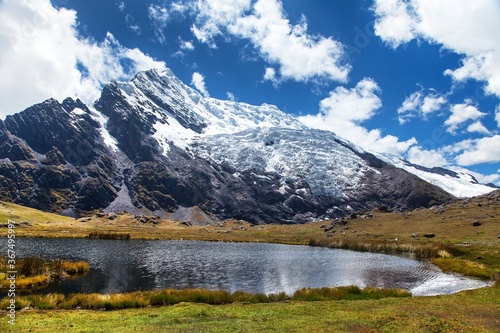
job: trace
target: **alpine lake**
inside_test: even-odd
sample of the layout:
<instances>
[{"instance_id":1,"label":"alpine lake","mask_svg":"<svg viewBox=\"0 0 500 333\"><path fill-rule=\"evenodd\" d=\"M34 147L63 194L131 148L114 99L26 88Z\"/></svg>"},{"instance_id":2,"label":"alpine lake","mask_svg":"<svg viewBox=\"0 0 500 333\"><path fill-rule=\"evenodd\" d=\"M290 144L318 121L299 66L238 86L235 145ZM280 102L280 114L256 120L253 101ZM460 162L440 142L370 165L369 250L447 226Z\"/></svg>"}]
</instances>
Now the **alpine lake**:
<instances>
[{"instance_id":1,"label":"alpine lake","mask_svg":"<svg viewBox=\"0 0 500 333\"><path fill-rule=\"evenodd\" d=\"M90 272L83 277L52 282L47 286L33 292L41 294L58 293L66 294L77 293L119 293L143 290L201 288L212 290L240 291L266 294L284 292L291 294L299 289L356 285L360 287L398 288L408 290L415 296L451 294L459 291L487 286L492 283L450 273L445 273L427 261L416 260L408 257L307 246L258 243L152 240L120 240L53 238L17 238L16 253L19 258L33 256L49 259L59 258L67 260L87 261L90 265ZM5 248L7 239L0 237L0 246Z\"/></svg>"}]
</instances>

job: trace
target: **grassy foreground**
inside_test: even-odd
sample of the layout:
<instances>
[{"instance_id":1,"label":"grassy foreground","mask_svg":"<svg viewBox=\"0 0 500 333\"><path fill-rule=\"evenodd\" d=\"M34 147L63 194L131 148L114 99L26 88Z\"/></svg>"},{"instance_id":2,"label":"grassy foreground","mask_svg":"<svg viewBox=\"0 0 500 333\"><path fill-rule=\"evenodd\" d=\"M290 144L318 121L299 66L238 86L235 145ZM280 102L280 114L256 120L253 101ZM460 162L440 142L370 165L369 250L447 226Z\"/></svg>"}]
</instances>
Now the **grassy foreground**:
<instances>
[{"instance_id":1,"label":"grassy foreground","mask_svg":"<svg viewBox=\"0 0 500 333\"><path fill-rule=\"evenodd\" d=\"M213 305L189 303L181 303L171 306L109 311L73 310L43 311L23 311L18 313L15 326L8 325L7 318L0 318L0 331L5 332L149 332L413 332L500 332L500 285L494 287L464 292L447 296L404 298L388 298L377 300L350 300L312 302L290 301L280 303L258 304L247 304L237 303L225 305Z\"/></svg>"}]
</instances>

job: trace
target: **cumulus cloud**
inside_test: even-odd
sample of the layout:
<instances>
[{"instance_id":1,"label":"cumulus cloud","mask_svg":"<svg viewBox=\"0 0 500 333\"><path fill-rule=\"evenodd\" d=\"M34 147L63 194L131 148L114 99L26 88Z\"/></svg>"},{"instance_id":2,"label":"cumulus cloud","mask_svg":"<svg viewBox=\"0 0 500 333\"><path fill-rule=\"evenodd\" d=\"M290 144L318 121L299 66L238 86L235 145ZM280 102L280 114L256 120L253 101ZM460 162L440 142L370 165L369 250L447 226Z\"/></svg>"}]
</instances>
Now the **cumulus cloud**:
<instances>
[{"instance_id":1,"label":"cumulus cloud","mask_svg":"<svg viewBox=\"0 0 500 333\"><path fill-rule=\"evenodd\" d=\"M271 67L267 67L265 70L264 79L267 80L271 80L271 81L275 79L276 75L276 73L275 69Z\"/></svg>"},{"instance_id":2,"label":"cumulus cloud","mask_svg":"<svg viewBox=\"0 0 500 333\"><path fill-rule=\"evenodd\" d=\"M208 97L210 96L206 87L204 79L205 79L203 75L197 72L194 72L192 76L192 80L191 83L204 97Z\"/></svg>"},{"instance_id":3,"label":"cumulus cloud","mask_svg":"<svg viewBox=\"0 0 500 333\"><path fill-rule=\"evenodd\" d=\"M417 141L413 138L407 141L401 142L397 137L389 135L384 137L379 129L368 130L360 124L374 116L376 111L382 106L382 102L377 95L380 89L375 81L369 78L366 78L358 82L356 86L350 89L343 87L338 87L334 90L330 92L329 96L320 102L320 112L316 115L310 115L299 117L300 121L308 126L319 129L333 131L338 135L364 148L379 152L396 153L400 153L405 151Z\"/></svg>"},{"instance_id":4,"label":"cumulus cloud","mask_svg":"<svg viewBox=\"0 0 500 333\"><path fill-rule=\"evenodd\" d=\"M377 18L374 28L375 33L394 48L398 46L402 43L408 42L415 38L415 24L414 19L410 13L410 4L399 0L376 0L374 4L374 8Z\"/></svg>"},{"instance_id":5,"label":"cumulus cloud","mask_svg":"<svg viewBox=\"0 0 500 333\"><path fill-rule=\"evenodd\" d=\"M487 137L475 140L469 140L461 147L465 148L456 158L456 162L460 165L468 166L473 165L484 163L500 162L500 135L493 135L495 136Z\"/></svg>"},{"instance_id":6,"label":"cumulus cloud","mask_svg":"<svg viewBox=\"0 0 500 333\"><path fill-rule=\"evenodd\" d=\"M191 7L196 16L196 22L192 25L191 29L196 38L201 42L208 44L211 48L216 48L215 37L224 36L229 26L233 25L238 18L244 15L245 12L250 9L252 0L202 0L196 2L194 6Z\"/></svg>"},{"instance_id":7,"label":"cumulus cloud","mask_svg":"<svg viewBox=\"0 0 500 333\"><path fill-rule=\"evenodd\" d=\"M500 2L496 0L457 1L453 0L375 0L372 8L376 17L375 32L380 38L394 48L414 40L436 44L463 57L457 67L445 70L444 74L451 78L455 84L473 80L483 83L485 93L500 97L500 25ZM451 161L465 166L497 161L499 160L498 144L500 139L495 135L476 140L466 140L438 149ZM448 133L457 134L458 130L484 135L492 135L480 120L487 115L479 110L469 99L461 104L452 105L450 109L451 115L444 121ZM400 122L404 122L414 115L410 108L420 105L420 96L415 95L407 99L401 108ZM500 128L500 106L495 112L495 120ZM430 103L430 110L434 109Z\"/></svg>"},{"instance_id":8,"label":"cumulus cloud","mask_svg":"<svg viewBox=\"0 0 500 333\"><path fill-rule=\"evenodd\" d=\"M116 79L123 80L128 79L138 71L152 68L165 69L165 63L157 61L137 49L124 48L109 32L102 43L82 38L78 33L76 12L62 8L57 9L52 6L49 0L5 0L0 3L0 78L0 110L2 119L5 115L20 111L31 105L52 97L61 100L69 96L80 98L90 104L99 96L102 85Z\"/></svg>"},{"instance_id":9,"label":"cumulus cloud","mask_svg":"<svg viewBox=\"0 0 500 333\"><path fill-rule=\"evenodd\" d=\"M461 126L470 121L476 121L474 126L467 128L473 130L468 132L478 131L476 130L481 127L485 127L477 120L480 118L485 116L486 114L481 112L476 106L472 105L470 100L465 100L465 102L461 104L456 104L452 106L450 110L451 114L444 124L447 126L447 131L452 134L456 134L457 131Z\"/></svg>"},{"instance_id":10,"label":"cumulus cloud","mask_svg":"<svg viewBox=\"0 0 500 333\"><path fill-rule=\"evenodd\" d=\"M454 0L376 0L373 9L376 16L375 33L388 43L395 47L414 39L418 39L437 44L458 54L464 55L461 67L454 69L448 69L445 74L450 75L456 82L463 82L472 79L485 82L485 92L500 97L500 33L500 1L493 0L462 1L458 3Z\"/></svg>"},{"instance_id":11,"label":"cumulus cloud","mask_svg":"<svg viewBox=\"0 0 500 333\"><path fill-rule=\"evenodd\" d=\"M433 149L429 150L425 150L418 146L413 146L408 150L407 155L407 160L411 163L431 168L434 167L443 167L448 165L448 162L441 152Z\"/></svg>"},{"instance_id":12,"label":"cumulus cloud","mask_svg":"<svg viewBox=\"0 0 500 333\"><path fill-rule=\"evenodd\" d=\"M214 48L216 47L216 38L239 38L249 40L265 61L274 67L274 75L264 75L265 79L271 79L274 83L278 80L285 80L306 81L322 79L345 82L351 67L344 63L345 53L344 46L330 37L308 34L307 18L303 17L299 23L293 24L286 18L282 4L279 0L258 0L254 3L250 0L206 0L197 2L197 13L196 22L192 27L192 31L198 40Z\"/></svg>"},{"instance_id":13,"label":"cumulus cloud","mask_svg":"<svg viewBox=\"0 0 500 333\"><path fill-rule=\"evenodd\" d=\"M479 121L476 121L468 126L467 128L467 132L472 133L488 134L492 133Z\"/></svg>"},{"instance_id":14,"label":"cumulus cloud","mask_svg":"<svg viewBox=\"0 0 500 333\"><path fill-rule=\"evenodd\" d=\"M431 93L426 95L423 91L417 91L408 96L403 103L397 110L399 122L402 124L407 122L410 118L418 116L422 117L423 119L427 119L428 115L432 113L440 110L447 101L446 97L435 93Z\"/></svg>"}]
</instances>

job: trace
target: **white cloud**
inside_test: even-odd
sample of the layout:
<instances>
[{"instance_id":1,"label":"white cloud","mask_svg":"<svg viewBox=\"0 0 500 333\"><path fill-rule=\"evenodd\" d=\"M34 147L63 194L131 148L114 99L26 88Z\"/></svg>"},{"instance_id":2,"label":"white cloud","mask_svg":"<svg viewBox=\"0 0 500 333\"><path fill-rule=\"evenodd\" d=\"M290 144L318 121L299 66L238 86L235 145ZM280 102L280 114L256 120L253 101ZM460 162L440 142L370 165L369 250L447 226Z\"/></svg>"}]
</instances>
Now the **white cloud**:
<instances>
[{"instance_id":1,"label":"white cloud","mask_svg":"<svg viewBox=\"0 0 500 333\"><path fill-rule=\"evenodd\" d=\"M467 128L467 132L472 133L490 134L490 132L480 121L476 121L468 126Z\"/></svg>"},{"instance_id":2,"label":"white cloud","mask_svg":"<svg viewBox=\"0 0 500 333\"><path fill-rule=\"evenodd\" d=\"M232 101L236 101L236 99L235 95L231 92L227 91L229 92L226 92L226 93L228 100Z\"/></svg>"},{"instance_id":3,"label":"white cloud","mask_svg":"<svg viewBox=\"0 0 500 333\"><path fill-rule=\"evenodd\" d=\"M154 29L154 32L158 42L161 44L166 44L166 38L163 31L166 27L168 23L170 18L170 14L166 8L159 5L154 4L150 4L148 8L148 16Z\"/></svg>"},{"instance_id":4,"label":"white cloud","mask_svg":"<svg viewBox=\"0 0 500 333\"><path fill-rule=\"evenodd\" d=\"M429 95L424 98L424 99L421 106L421 110L424 115L440 110L442 106L446 103L447 103L447 99L445 97L437 95Z\"/></svg>"},{"instance_id":5,"label":"white cloud","mask_svg":"<svg viewBox=\"0 0 500 333\"><path fill-rule=\"evenodd\" d=\"M191 1L181 0L177 2L172 2L170 6L170 11L173 12L177 13L185 17L185 14L196 10L196 1Z\"/></svg>"},{"instance_id":6,"label":"white cloud","mask_svg":"<svg viewBox=\"0 0 500 333\"><path fill-rule=\"evenodd\" d=\"M216 48L215 37L220 36L224 36L224 31L231 25L248 10L250 9L252 0L201 0L196 2L196 6L192 8L197 13L196 21L191 29L193 33L200 42L208 44L211 48Z\"/></svg>"},{"instance_id":7,"label":"white cloud","mask_svg":"<svg viewBox=\"0 0 500 333\"><path fill-rule=\"evenodd\" d=\"M259 0L254 3L250 0L206 0L198 2L196 23L192 27L193 33L200 42L206 43L212 47L216 47L215 38L220 37L228 38L233 37L249 40L268 64L275 66L275 76L269 76L273 81L282 80L308 81L322 79L345 82L350 69L344 62L345 52L343 45L329 37L309 34L305 16L298 24L292 25L286 17L282 4L279 0Z\"/></svg>"},{"instance_id":8,"label":"white cloud","mask_svg":"<svg viewBox=\"0 0 500 333\"><path fill-rule=\"evenodd\" d=\"M204 97L208 97L210 96L206 87L204 79L205 79L203 75L197 72L194 72L192 76L192 80L191 83Z\"/></svg>"},{"instance_id":9,"label":"white cloud","mask_svg":"<svg viewBox=\"0 0 500 333\"><path fill-rule=\"evenodd\" d=\"M192 41L185 41L181 39L180 49L182 50L189 51L193 51L195 49L194 45Z\"/></svg>"},{"instance_id":10,"label":"white cloud","mask_svg":"<svg viewBox=\"0 0 500 333\"><path fill-rule=\"evenodd\" d=\"M426 119L428 115L434 112L441 110L442 106L447 103L447 99L443 96L435 93L431 93L426 96L423 91L417 91L408 96L403 103L401 107L399 107L397 111L399 116L399 122L402 124L406 122L411 118L419 115L424 119Z\"/></svg>"},{"instance_id":11,"label":"white cloud","mask_svg":"<svg viewBox=\"0 0 500 333\"><path fill-rule=\"evenodd\" d=\"M361 81L352 89L347 89L343 87L338 87L330 93L329 97L321 101L320 106L323 114L328 117L333 116L334 120L339 118L351 121L363 121L369 119L374 115L376 110L382 106L382 102L376 94L380 89L375 81L369 78L366 78Z\"/></svg>"},{"instance_id":12,"label":"white cloud","mask_svg":"<svg viewBox=\"0 0 500 333\"><path fill-rule=\"evenodd\" d=\"M411 163L431 168L434 167L443 167L448 165L446 158L442 154L442 153L435 150L424 150L419 146L412 146L408 151L407 156L407 160Z\"/></svg>"},{"instance_id":13,"label":"white cloud","mask_svg":"<svg viewBox=\"0 0 500 333\"><path fill-rule=\"evenodd\" d=\"M356 144L364 148L379 152L396 153L400 153L405 151L412 145L416 143L415 138L402 142L396 137L390 135L386 136L382 136L380 129L368 130L359 124L367 120L375 115L375 111L381 107L382 103L380 99L376 94L380 89L374 80L366 78L357 84L354 88L350 89L339 87L332 91L328 97L320 102L320 112L316 115L310 115L299 117L299 120L308 126L315 128L332 131L341 137L351 141Z\"/></svg>"},{"instance_id":14,"label":"white cloud","mask_svg":"<svg viewBox=\"0 0 500 333\"><path fill-rule=\"evenodd\" d=\"M178 37L179 43L179 50L172 54L173 57L182 58L186 55L187 51L188 52L194 51L195 47L192 41L184 41L180 36Z\"/></svg>"},{"instance_id":15,"label":"white cloud","mask_svg":"<svg viewBox=\"0 0 500 333\"><path fill-rule=\"evenodd\" d=\"M376 0L373 9L377 18L375 26L375 33L394 47L416 38L440 45L458 54L464 55L461 68L447 70L445 74L450 75L456 82L461 82L471 79L486 82L485 89L486 93L493 94L500 97L500 33L500 2L496 0L457 1L453 0Z\"/></svg>"},{"instance_id":16,"label":"white cloud","mask_svg":"<svg viewBox=\"0 0 500 333\"><path fill-rule=\"evenodd\" d=\"M265 70L265 75L264 73L263 79L266 81L271 81L275 87L276 86L277 86L279 82L278 78L276 76L276 71L275 69L271 67L267 67Z\"/></svg>"},{"instance_id":17,"label":"white cloud","mask_svg":"<svg viewBox=\"0 0 500 333\"><path fill-rule=\"evenodd\" d=\"M452 114L450 116L444 123L447 127L447 131L452 134L456 134L456 131L465 123L471 120L474 121L486 115L486 114L479 111L476 106L472 105L470 100L466 100L463 104L456 104L452 106L450 110ZM474 129L478 129L478 125L476 125L471 128Z\"/></svg>"},{"instance_id":18,"label":"white cloud","mask_svg":"<svg viewBox=\"0 0 500 333\"><path fill-rule=\"evenodd\" d=\"M56 9L51 5L49 0L5 0L0 3L0 78L0 111L2 117L22 110L31 105L52 97L61 100L69 96L80 98L85 102L92 103L100 94L101 86L112 80L128 79L138 71L152 68L165 69L165 63L156 61L139 50L124 48L109 32L102 43L80 37L76 29L77 23L76 12L64 8ZM120 64L124 59L128 66Z\"/></svg>"},{"instance_id":19,"label":"white cloud","mask_svg":"<svg viewBox=\"0 0 500 333\"><path fill-rule=\"evenodd\" d=\"M468 147L461 154L456 157L456 161L459 165L463 165L467 166L479 164L483 163L487 163L500 162L500 135L494 135L494 136L473 140L468 140Z\"/></svg>"},{"instance_id":20,"label":"white cloud","mask_svg":"<svg viewBox=\"0 0 500 333\"><path fill-rule=\"evenodd\" d=\"M376 35L380 36L385 41L395 48L402 43L406 43L415 38L414 29L414 19L409 12L409 3L398 0L375 0L374 8L377 18L374 28Z\"/></svg>"}]
</instances>

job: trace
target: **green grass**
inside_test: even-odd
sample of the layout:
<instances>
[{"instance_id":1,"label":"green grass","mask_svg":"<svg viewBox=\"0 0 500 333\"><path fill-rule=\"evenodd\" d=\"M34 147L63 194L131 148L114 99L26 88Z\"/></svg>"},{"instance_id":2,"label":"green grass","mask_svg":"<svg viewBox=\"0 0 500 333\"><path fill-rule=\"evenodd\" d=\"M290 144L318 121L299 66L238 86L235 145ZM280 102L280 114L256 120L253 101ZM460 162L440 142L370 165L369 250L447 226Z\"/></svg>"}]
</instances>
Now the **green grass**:
<instances>
[{"instance_id":1,"label":"green grass","mask_svg":"<svg viewBox=\"0 0 500 333\"><path fill-rule=\"evenodd\" d=\"M431 261L434 264L440 267L443 271L456 272L465 275L485 279L489 279L493 276L493 270L480 263L469 260L453 258L432 258Z\"/></svg>"},{"instance_id":2,"label":"green grass","mask_svg":"<svg viewBox=\"0 0 500 333\"><path fill-rule=\"evenodd\" d=\"M193 303L203 303L213 305L220 305L236 303L244 303L249 304L282 302L291 300L308 301L342 300L365 299L377 299L391 297L411 297L410 293L402 290L373 288L369 287L362 289L355 286L343 287L311 289L301 289L290 296L285 293L273 294L252 294L239 291L232 293L223 290L215 291L203 289L189 289L183 290L167 289L155 291L143 291L127 293L106 295L96 294L72 294L67 296L56 294L20 296L16 298L17 304L16 309L27 307L37 309L67 309L112 310L153 306L173 305L186 302ZM11 300L7 297L0 301L0 308L6 308Z\"/></svg>"},{"instance_id":3,"label":"green grass","mask_svg":"<svg viewBox=\"0 0 500 333\"><path fill-rule=\"evenodd\" d=\"M500 332L500 286L493 287L463 292L453 295L435 297L389 298L351 301L347 300L306 302L302 301L287 301L275 303L256 304L239 302L223 305L180 303L172 306L152 307L111 311L77 310L22 311L17 314L15 327L8 324L6 317L0 317L0 332L29 332L33 333L70 332L108 332L112 333L137 332L302 332L405 332L417 333L440 332L444 333L467 332Z\"/></svg>"}]
</instances>

